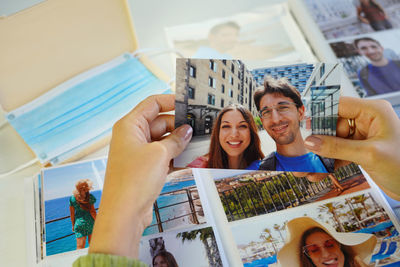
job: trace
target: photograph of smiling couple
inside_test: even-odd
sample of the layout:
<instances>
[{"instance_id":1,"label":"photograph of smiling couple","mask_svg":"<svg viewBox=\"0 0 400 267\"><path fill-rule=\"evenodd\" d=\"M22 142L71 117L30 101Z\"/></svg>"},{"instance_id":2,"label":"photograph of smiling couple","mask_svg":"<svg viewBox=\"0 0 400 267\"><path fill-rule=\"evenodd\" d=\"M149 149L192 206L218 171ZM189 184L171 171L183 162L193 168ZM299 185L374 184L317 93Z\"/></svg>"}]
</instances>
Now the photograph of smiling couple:
<instances>
[{"instance_id":1,"label":"photograph of smiling couple","mask_svg":"<svg viewBox=\"0 0 400 267\"><path fill-rule=\"evenodd\" d=\"M318 156L305 148L304 139L311 134L336 135L336 128L340 90L340 66L336 64L317 63L313 64L297 64L248 70L244 61L238 60L190 59L178 59L176 73L176 98L175 127L188 123L194 128L192 141L183 153L173 161L176 167L239 169L326 173L332 173L334 169L334 160Z\"/></svg>"}]
</instances>

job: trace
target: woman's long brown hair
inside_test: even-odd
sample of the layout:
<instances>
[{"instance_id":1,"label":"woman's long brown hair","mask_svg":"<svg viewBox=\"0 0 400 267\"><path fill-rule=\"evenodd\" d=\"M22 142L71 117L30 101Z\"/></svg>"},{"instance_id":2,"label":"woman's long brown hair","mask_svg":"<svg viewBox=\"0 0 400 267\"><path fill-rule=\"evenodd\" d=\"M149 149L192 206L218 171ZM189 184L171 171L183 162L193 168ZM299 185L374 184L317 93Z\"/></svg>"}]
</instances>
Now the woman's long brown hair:
<instances>
[{"instance_id":1,"label":"woman's long brown hair","mask_svg":"<svg viewBox=\"0 0 400 267\"><path fill-rule=\"evenodd\" d=\"M243 161L241 164L245 168L250 165L253 161L262 159L265 156L261 150L260 140L258 136L257 129L256 125L251 113L246 108L241 105L237 104L232 104L222 109L218 115L213 127L212 131L210 144L209 151L209 158L207 166L209 168L216 168L229 169L228 154L223 150L219 142L219 136L221 124L222 117L226 112L234 110L238 110L242 115L245 120L249 126L251 141L249 145L243 153Z\"/></svg>"}]
</instances>

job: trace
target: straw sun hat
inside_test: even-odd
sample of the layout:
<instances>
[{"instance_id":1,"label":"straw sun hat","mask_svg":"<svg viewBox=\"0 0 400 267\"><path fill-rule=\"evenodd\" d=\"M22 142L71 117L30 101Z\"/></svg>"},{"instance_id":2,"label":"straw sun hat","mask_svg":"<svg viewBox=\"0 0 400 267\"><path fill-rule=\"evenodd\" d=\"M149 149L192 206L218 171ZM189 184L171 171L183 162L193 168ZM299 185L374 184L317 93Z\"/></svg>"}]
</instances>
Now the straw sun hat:
<instances>
[{"instance_id":1,"label":"straw sun hat","mask_svg":"<svg viewBox=\"0 0 400 267\"><path fill-rule=\"evenodd\" d=\"M311 228L318 227L322 229L339 243L346 248L346 251L350 252L354 255L358 255L365 263L369 263L370 260L377 241L375 236L371 234L357 233L338 233L329 225L320 223L309 217L300 217L289 221L286 225L286 232L287 234L285 244L277 254L277 258L282 267L301 267L300 256L301 250L300 248L301 244L300 244L303 233Z\"/></svg>"}]
</instances>

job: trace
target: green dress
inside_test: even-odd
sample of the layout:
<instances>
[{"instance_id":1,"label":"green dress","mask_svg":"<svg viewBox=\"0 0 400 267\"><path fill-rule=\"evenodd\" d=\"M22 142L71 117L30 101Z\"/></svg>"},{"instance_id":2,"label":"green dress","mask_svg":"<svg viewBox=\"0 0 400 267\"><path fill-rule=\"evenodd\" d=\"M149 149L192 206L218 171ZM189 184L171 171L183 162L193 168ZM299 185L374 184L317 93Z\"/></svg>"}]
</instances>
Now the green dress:
<instances>
[{"instance_id":1,"label":"green dress","mask_svg":"<svg viewBox=\"0 0 400 267\"><path fill-rule=\"evenodd\" d=\"M75 211L75 218L74 231L77 239L78 238L79 238L87 236L92 234L93 227L94 223L94 220L89 211L87 211L81 208L79 204L76 200L74 196L71 196L69 203L70 206L74 207ZM90 205L92 205L96 202L96 198L91 194L89 196L89 201Z\"/></svg>"}]
</instances>

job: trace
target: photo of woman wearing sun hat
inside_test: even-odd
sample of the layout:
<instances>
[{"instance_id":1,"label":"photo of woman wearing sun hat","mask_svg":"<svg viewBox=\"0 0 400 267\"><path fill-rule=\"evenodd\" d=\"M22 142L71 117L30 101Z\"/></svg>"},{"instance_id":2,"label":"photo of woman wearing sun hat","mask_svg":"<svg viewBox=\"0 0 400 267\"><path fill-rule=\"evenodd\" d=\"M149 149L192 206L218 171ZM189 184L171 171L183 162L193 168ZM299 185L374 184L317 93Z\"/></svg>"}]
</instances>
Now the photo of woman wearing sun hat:
<instances>
[{"instance_id":1,"label":"photo of woman wearing sun hat","mask_svg":"<svg viewBox=\"0 0 400 267\"><path fill-rule=\"evenodd\" d=\"M322 266L339 267L367 267L369 263L377 241L375 236L371 234L353 233L341 233L337 232L328 224L320 223L309 217L300 217L289 221L286 225L286 237L285 244L278 253L277 258L282 267L318 267Z\"/></svg>"}]
</instances>

